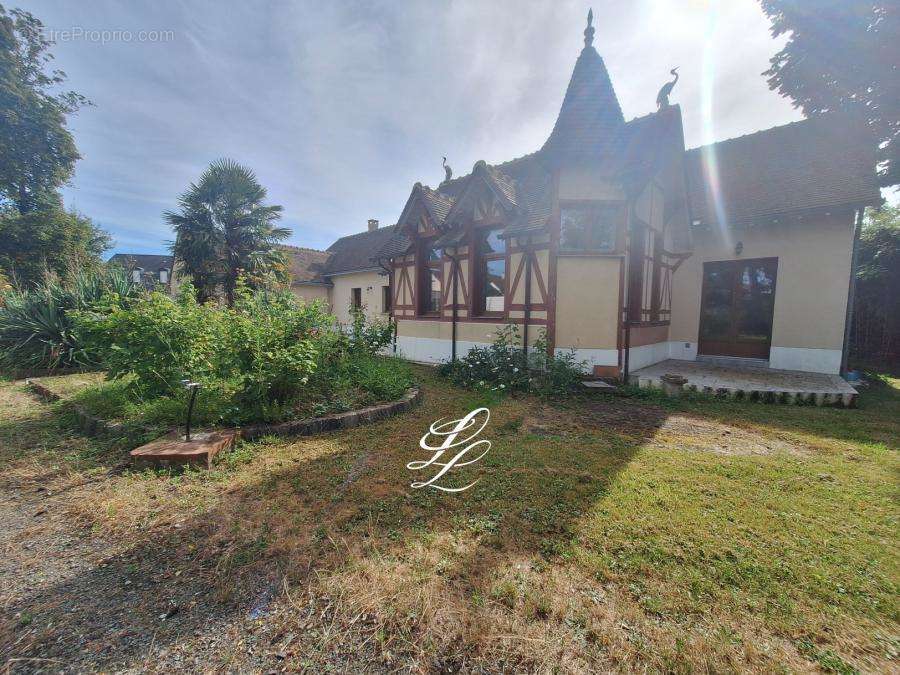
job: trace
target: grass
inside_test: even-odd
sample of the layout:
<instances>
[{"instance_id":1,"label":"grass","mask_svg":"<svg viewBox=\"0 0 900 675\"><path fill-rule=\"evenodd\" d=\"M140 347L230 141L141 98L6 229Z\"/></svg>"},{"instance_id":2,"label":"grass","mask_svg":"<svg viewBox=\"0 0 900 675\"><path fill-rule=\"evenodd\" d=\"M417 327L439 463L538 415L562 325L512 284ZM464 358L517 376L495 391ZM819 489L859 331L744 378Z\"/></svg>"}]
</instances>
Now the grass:
<instances>
[{"instance_id":1,"label":"grass","mask_svg":"<svg viewBox=\"0 0 900 675\"><path fill-rule=\"evenodd\" d=\"M58 394L63 398L68 398L88 388L102 383L104 379L104 374L99 372L86 372L74 374L43 376L36 378L54 392Z\"/></svg>"},{"instance_id":2,"label":"grass","mask_svg":"<svg viewBox=\"0 0 900 675\"><path fill-rule=\"evenodd\" d=\"M94 484L89 499L71 499L71 517L108 537L160 541L175 522L197 565L215 568L224 599L237 594L247 576L277 569L285 589L302 589L318 611L301 619L296 591L283 597L287 610L272 617L286 633L306 625L301 665L318 670L339 653L362 653L389 668L573 671L610 670L697 671L886 671L896 669L899 645L897 483L900 424L900 380L884 379L861 396L858 410L763 405L695 398L676 401L643 395L625 399L581 395L556 404L529 398L488 398L456 388L421 368L426 403L413 413L369 426L313 438L245 443L209 472L120 474ZM494 445L481 462L458 471L460 481L481 480L459 496L410 488L409 460L424 458L417 442L430 423L441 417L457 418L486 402L493 414L484 434ZM64 427L42 411L58 408L37 405L0 424L6 473L37 471L39 456L59 467L59 481L103 470L118 460L122 448L82 440L73 453ZM0 384L0 406L21 408L19 384ZM23 445L21 431L39 429L43 442Z\"/></svg>"}]
</instances>

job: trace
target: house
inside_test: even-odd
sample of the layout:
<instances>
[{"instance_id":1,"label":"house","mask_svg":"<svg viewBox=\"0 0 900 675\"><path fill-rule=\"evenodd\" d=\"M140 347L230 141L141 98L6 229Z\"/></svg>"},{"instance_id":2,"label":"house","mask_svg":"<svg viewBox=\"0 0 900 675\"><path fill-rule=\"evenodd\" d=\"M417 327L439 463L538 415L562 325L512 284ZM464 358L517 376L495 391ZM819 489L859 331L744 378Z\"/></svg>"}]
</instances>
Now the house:
<instances>
[{"instance_id":1,"label":"house","mask_svg":"<svg viewBox=\"0 0 900 675\"><path fill-rule=\"evenodd\" d=\"M525 345L545 334L550 351L572 350L600 376L623 378L630 372L667 359L724 359L776 369L836 373L842 368L854 244L864 207L881 202L875 171L875 143L851 124L834 116L811 119L686 151L680 106L668 104L669 86L659 93L658 111L626 122L604 62L594 47L590 15L584 41L553 129L543 146L534 153L494 166L479 160L467 176L447 179L434 188L415 183L390 238L373 258L390 269L391 305L400 353L413 360L434 363L464 354L472 345L487 344L504 324L518 324Z\"/></svg>"},{"instance_id":2,"label":"house","mask_svg":"<svg viewBox=\"0 0 900 675\"><path fill-rule=\"evenodd\" d=\"M174 262L173 255L127 254L120 253L110 257L106 264L122 267L129 273L135 283L140 283L149 290L159 290L161 286L165 292L171 292Z\"/></svg>"},{"instance_id":3,"label":"house","mask_svg":"<svg viewBox=\"0 0 900 675\"><path fill-rule=\"evenodd\" d=\"M390 313L391 291L389 285L389 270L373 258L394 234L394 227L379 228L378 220L369 219L367 231L339 238L325 252L293 247L283 247L290 257L292 277L291 288L295 295L309 301L317 299L326 300L341 324L351 323L350 307L362 307L368 319L388 320Z\"/></svg>"}]
</instances>

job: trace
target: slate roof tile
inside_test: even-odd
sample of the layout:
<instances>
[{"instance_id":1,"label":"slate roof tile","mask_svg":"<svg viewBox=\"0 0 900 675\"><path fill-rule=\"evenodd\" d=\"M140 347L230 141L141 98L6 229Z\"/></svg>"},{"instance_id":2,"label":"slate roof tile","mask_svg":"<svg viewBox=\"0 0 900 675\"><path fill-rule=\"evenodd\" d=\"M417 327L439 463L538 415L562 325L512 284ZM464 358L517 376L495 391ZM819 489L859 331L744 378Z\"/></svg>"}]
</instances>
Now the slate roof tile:
<instances>
[{"instance_id":1,"label":"slate roof tile","mask_svg":"<svg viewBox=\"0 0 900 675\"><path fill-rule=\"evenodd\" d=\"M327 250L330 255L323 271L324 276L360 270L370 269L378 267L376 259L380 250L387 243L394 233L394 228L390 226L343 237L334 242Z\"/></svg>"},{"instance_id":2,"label":"slate roof tile","mask_svg":"<svg viewBox=\"0 0 900 675\"><path fill-rule=\"evenodd\" d=\"M139 268L147 272L157 272L162 269L172 270L174 263L174 257L170 255L142 254L137 254L117 253L110 257L107 262L113 264L119 265L128 270Z\"/></svg>"},{"instance_id":3,"label":"slate roof tile","mask_svg":"<svg viewBox=\"0 0 900 675\"><path fill-rule=\"evenodd\" d=\"M684 155L692 221L706 224L744 224L782 214L843 205L867 205L880 203L881 197L875 170L875 145L870 139L836 116L820 116L690 150ZM721 212L716 214L715 185L718 189Z\"/></svg>"}]
</instances>

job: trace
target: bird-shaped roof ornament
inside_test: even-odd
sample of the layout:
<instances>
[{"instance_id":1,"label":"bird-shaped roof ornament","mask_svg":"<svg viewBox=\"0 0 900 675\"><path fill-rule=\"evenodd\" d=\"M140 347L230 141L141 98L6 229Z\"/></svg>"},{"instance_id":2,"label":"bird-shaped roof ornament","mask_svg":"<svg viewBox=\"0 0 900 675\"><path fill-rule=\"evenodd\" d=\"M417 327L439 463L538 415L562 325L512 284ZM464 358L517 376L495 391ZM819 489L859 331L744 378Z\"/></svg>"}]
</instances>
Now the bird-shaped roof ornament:
<instances>
[{"instance_id":1,"label":"bird-shaped roof ornament","mask_svg":"<svg viewBox=\"0 0 900 675\"><path fill-rule=\"evenodd\" d=\"M657 97L657 105L659 109L665 108L670 106L669 97L679 78L677 66L670 71L670 75L674 75L674 79L670 82L666 83L660 90Z\"/></svg>"},{"instance_id":2,"label":"bird-shaped roof ornament","mask_svg":"<svg viewBox=\"0 0 900 675\"><path fill-rule=\"evenodd\" d=\"M445 174L445 178L443 182L447 182L451 180L453 174L451 167L447 163L447 158L443 157L442 167L444 168Z\"/></svg>"}]
</instances>

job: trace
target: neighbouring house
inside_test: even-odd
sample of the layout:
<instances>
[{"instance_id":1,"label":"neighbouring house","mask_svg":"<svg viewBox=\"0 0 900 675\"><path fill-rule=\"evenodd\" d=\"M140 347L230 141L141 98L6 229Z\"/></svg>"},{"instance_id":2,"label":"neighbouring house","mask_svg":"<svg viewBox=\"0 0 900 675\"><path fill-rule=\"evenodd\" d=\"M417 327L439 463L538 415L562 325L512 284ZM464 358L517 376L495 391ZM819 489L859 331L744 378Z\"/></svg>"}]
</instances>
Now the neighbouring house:
<instances>
[{"instance_id":1,"label":"neighbouring house","mask_svg":"<svg viewBox=\"0 0 900 675\"><path fill-rule=\"evenodd\" d=\"M309 302L316 300L323 300L331 304L329 295L331 288L330 284L321 275L328 257L328 252L315 249L286 245L282 245L278 247L287 255L291 280L290 287L294 294Z\"/></svg>"},{"instance_id":2,"label":"neighbouring house","mask_svg":"<svg viewBox=\"0 0 900 675\"><path fill-rule=\"evenodd\" d=\"M539 151L498 165L478 161L467 176L446 179L435 188L416 183L397 222L377 254L371 233L340 240L334 247L353 249L345 271L369 267L372 283L331 276L336 305L347 303L348 286L367 290L382 275L374 260L390 269L390 311L396 323L398 351L412 360L435 363L463 354L474 345L487 344L504 324L517 324L527 345L545 332L550 351L574 350L599 376L616 377L667 359L740 359L762 367L836 374L842 368L854 244L864 207L881 203L875 172L875 144L864 132L835 116L811 119L690 150L684 148L681 108L668 102L671 85L659 92L658 111L626 122L603 60L593 46L591 19L553 130Z\"/></svg>"},{"instance_id":3,"label":"neighbouring house","mask_svg":"<svg viewBox=\"0 0 900 675\"><path fill-rule=\"evenodd\" d=\"M366 231L340 238L325 251L319 251L287 246L283 248L290 258L292 277L291 288L295 295L306 300L324 299L328 302L340 323L348 325L351 321L351 306L361 307L369 319L387 320L390 315L392 293L390 287L389 268L376 261L374 256L394 234L394 227L379 228L377 219L370 219Z\"/></svg>"},{"instance_id":4,"label":"neighbouring house","mask_svg":"<svg viewBox=\"0 0 900 675\"><path fill-rule=\"evenodd\" d=\"M122 267L130 274L134 282L140 283L149 290L163 290L168 293L172 293L173 283L173 275L174 257L169 255L135 254L118 253L108 259L107 264Z\"/></svg>"}]
</instances>

